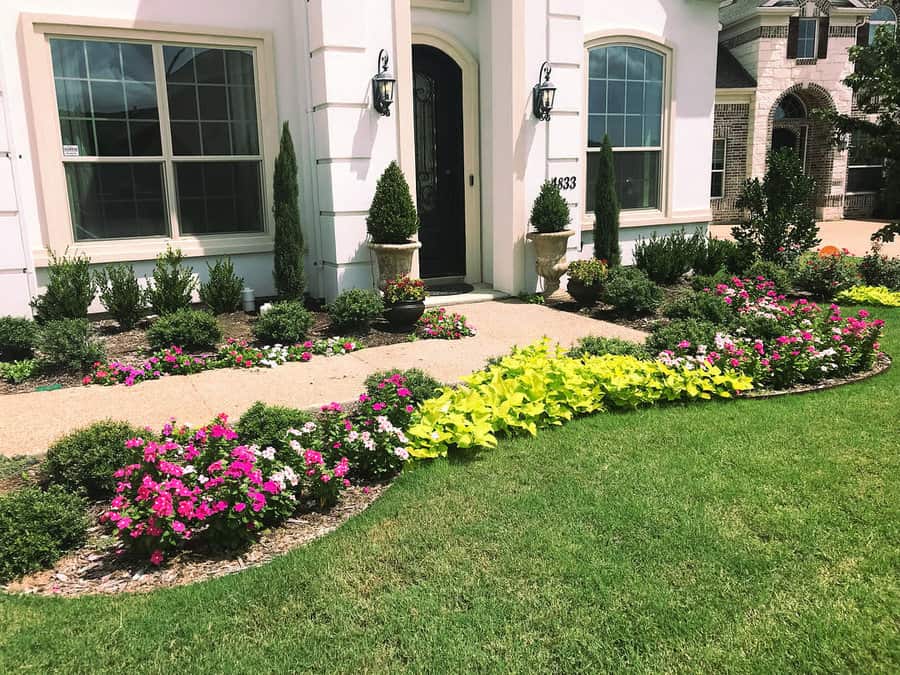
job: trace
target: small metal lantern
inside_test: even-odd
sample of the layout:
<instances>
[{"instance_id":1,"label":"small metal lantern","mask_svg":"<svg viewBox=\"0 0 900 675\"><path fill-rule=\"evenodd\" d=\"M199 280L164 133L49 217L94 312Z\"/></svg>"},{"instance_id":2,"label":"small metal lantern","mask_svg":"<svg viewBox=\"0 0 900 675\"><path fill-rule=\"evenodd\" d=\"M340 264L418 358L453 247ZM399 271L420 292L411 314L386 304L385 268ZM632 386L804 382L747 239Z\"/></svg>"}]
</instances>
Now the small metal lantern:
<instances>
[{"instance_id":1,"label":"small metal lantern","mask_svg":"<svg viewBox=\"0 0 900 675\"><path fill-rule=\"evenodd\" d=\"M542 65L540 70L538 82L533 88L533 114L538 120L549 121L555 98L556 86L550 81L551 67L549 62L545 61Z\"/></svg>"},{"instance_id":2,"label":"small metal lantern","mask_svg":"<svg viewBox=\"0 0 900 675\"><path fill-rule=\"evenodd\" d=\"M372 78L373 98L373 106L382 116L390 116L390 107L394 100L394 87L396 80L392 73L388 72L388 63L389 59L386 51L383 49L379 51L378 62L378 67L376 75Z\"/></svg>"}]
</instances>

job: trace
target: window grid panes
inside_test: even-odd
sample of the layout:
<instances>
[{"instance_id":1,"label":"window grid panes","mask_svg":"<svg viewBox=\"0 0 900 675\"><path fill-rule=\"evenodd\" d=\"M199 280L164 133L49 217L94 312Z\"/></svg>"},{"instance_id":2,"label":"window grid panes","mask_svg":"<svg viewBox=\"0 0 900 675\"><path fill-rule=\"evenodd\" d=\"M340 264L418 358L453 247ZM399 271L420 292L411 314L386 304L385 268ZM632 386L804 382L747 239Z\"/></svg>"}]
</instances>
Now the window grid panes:
<instances>
[{"instance_id":1,"label":"window grid panes","mask_svg":"<svg viewBox=\"0 0 900 675\"><path fill-rule=\"evenodd\" d=\"M883 183L884 164L882 159L872 152L858 135L853 135L848 150L847 193L879 192Z\"/></svg>"},{"instance_id":2,"label":"window grid panes","mask_svg":"<svg viewBox=\"0 0 900 675\"><path fill-rule=\"evenodd\" d=\"M798 35L797 58L815 58L816 54L816 41L818 29L818 20L814 18L800 18L798 24Z\"/></svg>"},{"instance_id":3,"label":"window grid panes","mask_svg":"<svg viewBox=\"0 0 900 675\"><path fill-rule=\"evenodd\" d=\"M51 38L50 44L64 162L75 241L132 237L194 235L260 231L264 229L262 172L253 50L62 38ZM168 202L177 205L177 221L170 224ZM161 142L164 129L170 132L171 144ZM161 91L167 105L160 108ZM166 70L157 73L157 62ZM166 185L175 185L171 194Z\"/></svg>"},{"instance_id":4,"label":"window grid panes","mask_svg":"<svg viewBox=\"0 0 900 675\"><path fill-rule=\"evenodd\" d=\"M720 198L724 196L724 180L725 172L726 142L725 138L713 139L711 182L711 198Z\"/></svg>"},{"instance_id":5,"label":"window grid panes","mask_svg":"<svg viewBox=\"0 0 900 675\"><path fill-rule=\"evenodd\" d=\"M588 120L587 185L592 186L598 170L599 154L604 136L608 136L613 149L619 201L622 209L659 208L664 82L664 57L655 51L631 45L610 45L589 50L588 85ZM588 187L586 205L588 210L593 209L593 190Z\"/></svg>"}]
</instances>

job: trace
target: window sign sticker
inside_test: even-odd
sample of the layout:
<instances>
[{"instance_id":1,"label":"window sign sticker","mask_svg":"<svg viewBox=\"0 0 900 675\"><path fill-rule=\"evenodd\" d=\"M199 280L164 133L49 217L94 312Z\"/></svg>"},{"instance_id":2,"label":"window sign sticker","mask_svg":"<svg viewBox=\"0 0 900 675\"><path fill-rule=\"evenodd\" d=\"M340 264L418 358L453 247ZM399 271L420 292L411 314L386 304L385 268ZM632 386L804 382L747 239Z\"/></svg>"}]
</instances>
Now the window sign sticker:
<instances>
[{"instance_id":1,"label":"window sign sticker","mask_svg":"<svg viewBox=\"0 0 900 675\"><path fill-rule=\"evenodd\" d=\"M63 157L78 157L80 154L78 145L63 145Z\"/></svg>"}]
</instances>

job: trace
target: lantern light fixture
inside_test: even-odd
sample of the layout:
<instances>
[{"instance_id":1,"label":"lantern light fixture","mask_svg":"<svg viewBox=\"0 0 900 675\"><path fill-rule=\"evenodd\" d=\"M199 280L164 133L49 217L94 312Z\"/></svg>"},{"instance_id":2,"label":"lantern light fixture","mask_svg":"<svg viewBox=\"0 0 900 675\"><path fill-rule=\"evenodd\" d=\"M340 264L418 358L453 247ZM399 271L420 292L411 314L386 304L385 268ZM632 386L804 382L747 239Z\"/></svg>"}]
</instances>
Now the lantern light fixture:
<instances>
[{"instance_id":1,"label":"lantern light fixture","mask_svg":"<svg viewBox=\"0 0 900 675\"><path fill-rule=\"evenodd\" d=\"M390 116L390 107L394 100L394 89L396 81L395 77L388 70L389 57L385 50L381 49L379 53L377 70L376 75L372 78L373 98L373 105L376 111L385 116Z\"/></svg>"},{"instance_id":2,"label":"lantern light fixture","mask_svg":"<svg viewBox=\"0 0 900 675\"><path fill-rule=\"evenodd\" d=\"M556 86L550 81L550 77L552 69L549 62L545 61L541 66L538 82L533 88L533 114L538 120L549 121L555 98Z\"/></svg>"}]
</instances>

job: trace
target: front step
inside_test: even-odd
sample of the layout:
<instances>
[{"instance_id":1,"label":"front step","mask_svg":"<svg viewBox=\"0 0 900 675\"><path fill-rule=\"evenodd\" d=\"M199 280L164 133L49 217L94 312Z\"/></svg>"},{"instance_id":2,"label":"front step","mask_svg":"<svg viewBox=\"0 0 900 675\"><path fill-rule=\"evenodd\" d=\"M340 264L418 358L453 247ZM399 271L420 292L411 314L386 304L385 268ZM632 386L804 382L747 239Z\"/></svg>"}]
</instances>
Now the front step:
<instances>
[{"instance_id":1,"label":"front step","mask_svg":"<svg viewBox=\"0 0 900 675\"><path fill-rule=\"evenodd\" d=\"M445 307L454 305L486 302L504 299L510 297L508 294L494 289L484 284L477 284L471 292L449 295L430 296L426 297L425 302L426 307Z\"/></svg>"}]
</instances>

